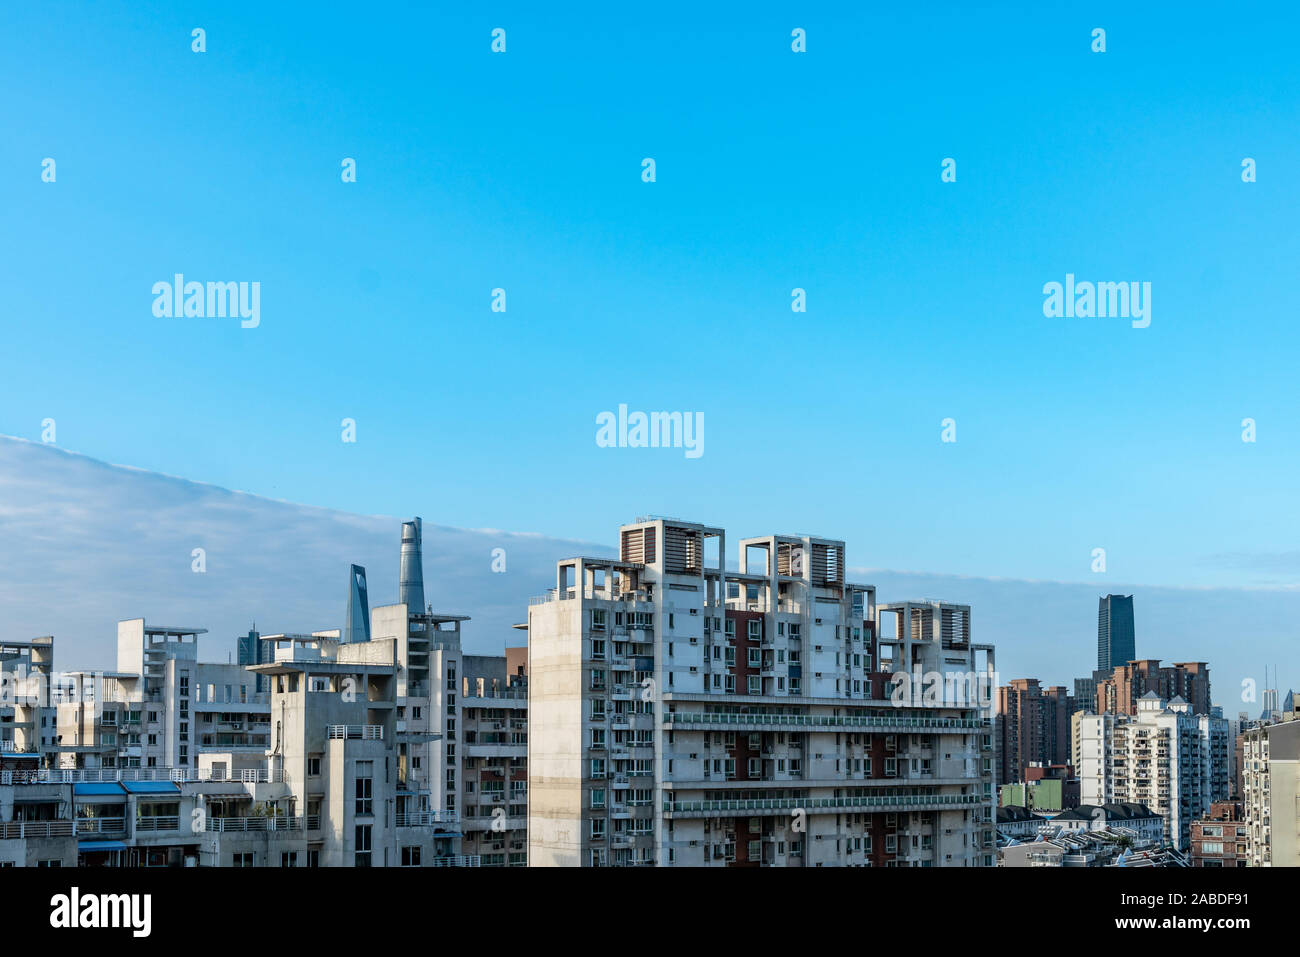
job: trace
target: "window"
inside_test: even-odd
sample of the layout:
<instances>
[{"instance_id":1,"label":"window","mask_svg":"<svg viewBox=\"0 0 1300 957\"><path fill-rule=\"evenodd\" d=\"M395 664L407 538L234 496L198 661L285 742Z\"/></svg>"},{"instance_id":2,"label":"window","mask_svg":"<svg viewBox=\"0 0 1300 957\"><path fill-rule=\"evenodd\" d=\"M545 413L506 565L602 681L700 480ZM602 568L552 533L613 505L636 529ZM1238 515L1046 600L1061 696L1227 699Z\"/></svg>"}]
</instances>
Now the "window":
<instances>
[{"instance_id":1,"label":"window","mask_svg":"<svg viewBox=\"0 0 1300 957\"><path fill-rule=\"evenodd\" d=\"M606 793L604 788L593 788L591 791L591 801L590 805L592 809L600 809L605 807L606 799Z\"/></svg>"},{"instance_id":2,"label":"window","mask_svg":"<svg viewBox=\"0 0 1300 957\"><path fill-rule=\"evenodd\" d=\"M407 846L401 848L401 866L406 867L417 867L421 866L421 852L422 850L420 846Z\"/></svg>"},{"instance_id":3,"label":"window","mask_svg":"<svg viewBox=\"0 0 1300 957\"><path fill-rule=\"evenodd\" d=\"M747 623L747 635L750 640L759 640L761 637L761 630L762 624L759 619L750 619Z\"/></svg>"},{"instance_id":4,"label":"window","mask_svg":"<svg viewBox=\"0 0 1300 957\"><path fill-rule=\"evenodd\" d=\"M370 825L356 825L355 830L355 867L371 867L371 853L372 829Z\"/></svg>"},{"instance_id":5,"label":"window","mask_svg":"<svg viewBox=\"0 0 1300 957\"><path fill-rule=\"evenodd\" d=\"M373 761L358 761L356 766L355 797L355 815L373 815Z\"/></svg>"},{"instance_id":6,"label":"window","mask_svg":"<svg viewBox=\"0 0 1300 957\"><path fill-rule=\"evenodd\" d=\"M309 757L307 761L307 772L308 776L313 777L321 776L321 757Z\"/></svg>"},{"instance_id":7,"label":"window","mask_svg":"<svg viewBox=\"0 0 1300 957\"><path fill-rule=\"evenodd\" d=\"M606 644L604 640L593 639L591 643L591 657L594 659L604 659L606 655Z\"/></svg>"},{"instance_id":8,"label":"window","mask_svg":"<svg viewBox=\"0 0 1300 957\"><path fill-rule=\"evenodd\" d=\"M591 609L591 631L605 631L607 623L607 611L602 609Z\"/></svg>"},{"instance_id":9,"label":"window","mask_svg":"<svg viewBox=\"0 0 1300 957\"><path fill-rule=\"evenodd\" d=\"M281 859L281 867L297 867L297 852L282 852Z\"/></svg>"},{"instance_id":10,"label":"window","mask_svg":"<svg viewBox=\"0 0 1300 957\"><path fill-rule=\"evenodd\" d=\"M251 852L244 853L237 853L232 856L232 867L254 867L254 854Z\"/></svg>"}]
</instances>

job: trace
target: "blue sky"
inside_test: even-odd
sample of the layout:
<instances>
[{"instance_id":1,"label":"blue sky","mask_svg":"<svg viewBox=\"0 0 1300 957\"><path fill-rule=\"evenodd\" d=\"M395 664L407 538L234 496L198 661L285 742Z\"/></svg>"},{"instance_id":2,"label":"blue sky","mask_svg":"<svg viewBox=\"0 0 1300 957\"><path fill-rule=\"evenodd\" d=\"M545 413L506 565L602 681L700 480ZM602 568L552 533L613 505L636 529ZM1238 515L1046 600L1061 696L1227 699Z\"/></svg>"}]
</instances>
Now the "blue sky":
<instances>
[{"instance_id":1,"label":"blue sky","mask_svg":"<svg viewBox=\"0 0 1300 957\"><path fill-rule=\"evenodd\" d=\"M1134 10L1115 3L1033 11L929 5L921 12L804 5L543 10L532 5L369 11L349 5L55 3L0 9L0 279L8 296L0 368L0 433L39 439L43 418L55 418L59 446L106 460L310 505L601 542L634 514L665 513L727 526L732 535L799 531L845 538L852 566L1088 583L1099 595L1123 582L1186 586L1287 585L1300 578L1294 491L1300 435L1294 411L1300 163L1292 12L1286 8ZM179 271L191 279L260 281L262 325L153 317L151 286ZM1041 287L1065 277L1152 283L1152 326L1137 331L1121 320L1044 318ZM618 406L704 412L706 453L596 447L595 416ZM358 182L340 183L341 158L357 159ZM1092 548L1107 548L1108 573L1090 572ZM794 286L808 290L808 313L790 312ZM792 28L807 29L808 53L790 52ZM957 183L940 183L942 158L957 159ZM1107 53L1089 51L1092 28L1107 29ZM357 419L358 442L340 442L342 418ZM494 27L507 30L507 54L489 52ZM1258 161L1258 183L1240 181L1242 158ZM1258 421L1258 443L1240 441L1242 418ZM492 288L507 289L508 312L489 310ZM190 52L192 28L207 30L207 53ZM56 158L57 182L40 182L42 158ZM943 418L956 419L958 442L940 443ZM657 183L640 181L645 156L657 160Z\"/></svg>"}]
</instances>

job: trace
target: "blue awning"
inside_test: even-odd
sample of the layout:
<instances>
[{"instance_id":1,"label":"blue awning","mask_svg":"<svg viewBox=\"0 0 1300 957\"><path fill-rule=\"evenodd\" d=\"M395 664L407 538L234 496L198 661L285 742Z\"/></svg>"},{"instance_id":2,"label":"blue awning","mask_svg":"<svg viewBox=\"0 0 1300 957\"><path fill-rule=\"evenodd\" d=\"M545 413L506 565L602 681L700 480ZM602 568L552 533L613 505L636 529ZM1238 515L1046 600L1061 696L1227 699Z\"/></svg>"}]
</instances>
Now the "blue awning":
<instances>
[{"instance_id":1,"label":"blue awning","mask_svg":"<svg viewBox=\"0 0 1300 957\"><path fill-rule=\"evenodd\" d=\"M74 784L74 796L124 796L125 792L119 783L102 783L84 782Z\"/></svg>"},{"instance_id":2,"label":"blue awning","mask_svg":"<svg viewBox=\"0 0 1300 957\"><path fill-rule=\"evenodd\" d=\"M128 793L137 794L179 794L180 788L176 783L161 781L125 781L120 784Z\"/></svg>"},{"instance_id":3,"label":"blue awning","mask_svg":"<svg viewBox=\"0 0 1300 957\"><path fill-rule=\"evenodd\" d=\"M81 843L78 848L79 852L92 851L108 851L125 850L127 846L124 842L118 841L90 841Z\"/></svg>"}]
</instances>

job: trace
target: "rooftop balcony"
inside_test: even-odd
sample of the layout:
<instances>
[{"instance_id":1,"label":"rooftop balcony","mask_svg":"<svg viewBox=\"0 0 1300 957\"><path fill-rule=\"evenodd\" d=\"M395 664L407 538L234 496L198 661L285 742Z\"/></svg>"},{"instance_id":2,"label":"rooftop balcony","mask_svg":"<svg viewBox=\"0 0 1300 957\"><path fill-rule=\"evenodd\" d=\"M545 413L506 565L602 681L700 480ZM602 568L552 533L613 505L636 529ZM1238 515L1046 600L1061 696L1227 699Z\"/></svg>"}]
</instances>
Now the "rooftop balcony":
<instances>
[{"instance_id":1,"label":"rooftop balcony","mask_svg":"<svg viewBox=\"0 0 1300 957\"><path fill-rule=\"evenodd\" d=\"M0 840L73 836L76 832L76 822L69 820L50 820L48 821L28 821L4 823L0 823Z\"/></svg>"},{"instance_id":2,"label":"rooftop balcony","mask_svg":"<svg viewBox=\"0 0 1300 957\"><path fill-rule=\"evenodd\" d=\"M327 729L328 738L333 739L362 740L383 740L383 725L330 725Z\"/></svg>"}]
</instances>

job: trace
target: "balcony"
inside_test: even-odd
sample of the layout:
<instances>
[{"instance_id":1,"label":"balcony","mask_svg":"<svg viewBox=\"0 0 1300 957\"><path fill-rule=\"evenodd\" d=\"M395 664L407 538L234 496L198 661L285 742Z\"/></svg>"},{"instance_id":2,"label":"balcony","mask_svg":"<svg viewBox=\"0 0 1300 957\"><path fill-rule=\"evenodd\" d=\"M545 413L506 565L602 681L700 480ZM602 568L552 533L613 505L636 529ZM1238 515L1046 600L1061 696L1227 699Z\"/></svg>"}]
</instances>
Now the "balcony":
<instances>
[{"instance_id":1,"label":"balcony","mask_svg":"<svg viewBox=\"0 0 1300 957\"><path fill-rule=\"evenodd\" d=\"M89 834L119 834L125 832L125 817L120 816L116 817L82 818L77 818L75 822L75 830L78 835Z\"/></svg>"},{"instance_id":2,"label":"balcony","mask_svg":"<svg viewBox=\"0 0 1300 957\"><path fill-rule=\"evenodd\" d=\"M383 740L383 725L330 725L327 729L328 739L365 740Z\"/></svg>"},{"instance_id":3,"label":"balcony","mask_svg":"<svg viewBox=\"0 0 1300 957\"><path fill-rule=\"evenodd\" d=\"M798 809L835 811L862 809L872 810L895 809L916 810L962 808L978 806L990 800L977 795L950 795L940 794L918 795L899 795L875 793L865 793L840 798L788 798L665 802L663 809L665 814L677 817L725 816L727 812L745 812L754 816L770 816Z\"/></svg>"},{"instance_id":4,"label":"balcony","mask_svg":"<svg viewBox=\"0 0 1300 957\"><path fill-rule=\"evenodd\" d=\"M0 771L0 785L142 782L165 782L182 783L230 781L244 783L286 783L288 779L282 769L246 769L235 771L211 769L167 768L105 768L101 769L45 769L26 771Z\"/></svg>"},{"instance_id":5,"label":"balcony","mask_svg":"<svg viewBox=\"0 0 1300 957\"><path fill-rule=\"evenodd\" d=\"M305 820L303 817L289 817L285 816L265 817L248 816L250 817L208 817L200 830L216 833L234 833L284 831L304 831Z\"/></svg>"},{"instance_id":6,"label":"balcony","mask_svg":"<svg viewBox=\"0 0 1300 957\"><path fill-rule=\"evenodd\" d=\"M135 824L135 830L137 834L143 833L167 831L176 831L180 829L180 817L173 815L164 815L160 816L145 816L137 818Z\"/></svg>"},{"instance_id":7,"label":"balcony","mask_svg":"<svg viewBox=\"0 0 1300 957\"><path fill-rule=\"evenodd\" d=\"M421 811L414 811L398 812L396 816L396 826L400 828L405 827L424 827L438 825L455 825L459 823L459 815L453 811L440 811L425 810Z\"/></svg>"},{"instance_id":8,"label":"balcony","mask_svg":"<svg viewBox=\"0 0 1300 957\"><path fill-rule=\"evenodd\" d=\"M986 726L984 719L974 719L860 715L805 715L795 714L670 712L663 715L664 726L734 727L738 728L769 727L775 729L798 728L853 728L858 729L907 732L918 730L937 730L970 731Z\"/></svg>"},{"instance_id":9,"label":"balcony","mask_svg":"<svg viewBox=\"0 0 1300 957\"><path fill-rule=\"evenodd\" d=\"M61 837L74 835L76 831L76 822L69 820L50 820L48 821L28 821L0 823L0 840Z\"/></svg>"}]
</instances>

